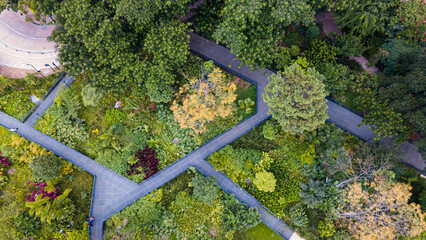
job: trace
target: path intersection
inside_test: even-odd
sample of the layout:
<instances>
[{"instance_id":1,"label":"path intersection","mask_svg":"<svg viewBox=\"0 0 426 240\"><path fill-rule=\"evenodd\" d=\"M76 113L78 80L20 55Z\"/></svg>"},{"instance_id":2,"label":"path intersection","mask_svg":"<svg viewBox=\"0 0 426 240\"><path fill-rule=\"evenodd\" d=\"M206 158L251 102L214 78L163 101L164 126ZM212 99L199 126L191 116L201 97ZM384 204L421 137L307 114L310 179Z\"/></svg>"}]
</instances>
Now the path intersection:
<instances>
[{"instance_id":1,"label":"path intersection","mask_svg":"<svg viewBox=\"0 0 426 240\"><path fill-rule=\"evenodd\" d=\"M244 134L270 117L267 104L263 101L262 94L268 82L267 77L274 72L264 69L253 72L246 66L240 66L240 62L228 49L190 33L190 47L192 52L206 59L214 61L217 65L243 79L256 85L257 95L256 105L257 111L256 113L176 162L139 184L133 182L63 144L31 127L37 119L52 103L58 89L67 85L59 84L41 104L35 112L36 116L31 116L23 123L0 111L0 125L9 128L18 128L17 133L23 137L36 143L59 156L69 161L94 175L94 184L92 197L91 214L94 219L89 230L90 238L94 240L99 240L103 238L103 222L135 201L171 180L192 166L196 168L205 175L215 177L222 189L230 194L234 194L237 200L257 209L262 217L263 222L276 232L286 239L301 239L298 235L281 220L263 206L252 196L235 183L220 172L216 171L212 165L204 159ZM328 101L328 107L329 121L357 136L365 141L371 141L375 135L367 125L356 126L362 122L362 118L334 102ZM73 79L69 77L64 80L69 84Z\"/></svg>"}]
</instances>

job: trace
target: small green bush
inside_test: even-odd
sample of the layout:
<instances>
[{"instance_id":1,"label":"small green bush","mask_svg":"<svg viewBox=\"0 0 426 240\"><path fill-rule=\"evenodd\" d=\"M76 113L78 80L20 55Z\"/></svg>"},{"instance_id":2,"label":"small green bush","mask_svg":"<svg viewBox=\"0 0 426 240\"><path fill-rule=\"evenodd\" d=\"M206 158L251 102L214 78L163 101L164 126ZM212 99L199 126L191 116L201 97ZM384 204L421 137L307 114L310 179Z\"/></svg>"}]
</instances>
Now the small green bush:
<instances>
[{"instance_id":1,"label":"small green bush","mask_svg":"<svg viewBox=\"0 0 426 240\"><path fill-rule=\"evenodd\" d=\"M126 119L127 119L126 113L125 113L120 110L115 108L112 108L107 110L103 119L104 124L108 126L110 126L114 124L119 124L119 123L123 124L126 123Z\"/></svg>"},{"instance_id":2,"label":"small green bush","mask_svg":"<svg viewBox=\"0 0 426 240\"><path fill-rule=\"evenodd\" d=\"M88 140L89 136L88 131L85 125L81 122L77 121L63 120L59 119L57 122L56 127L56 139L72 148L74 148L79 144L85 143Z\"/></svg>"},{"instance_id":3,"label":"small green bush","mask_svg":"<svg viewBox=\"0 0 426 240\"><path fill-rule=\"evenodd\" d=\"M320 237L324 237L328 238L334 235L335 231L336 233L335 227L332 221L328 219L323 220L325 221L321 220L319 223L318 227L318 231L320 235Z\"/></svg>"},{"instance_id":4,"label":"small green bush","mask_svg":"<svg viewBox=\"0 0 426 240\"><path fill-rule=\"evenodd\" d=\"M292 57L295 57L300 55L300 49L298 45L293 45L289 48L289 52Z\"/></svg>"},{"instance_id":5,"label":"small green bush","mask_svg":"<svg viewBox=\"0 0 426 240\"><path fill-rule=\"evenodd\" d=\"M290 65L292 61L291 56L288 49L282 46L278 52L277 57L275 61L277 66L276 65L277 70L283 70Z\"/></svg>"},{"instance_id":6,"label":"small green bush","mask_svg":"<svg viewBox=\"0 0 426 240\"><path fill-rule=\"evenodd\" d=\"M299 203L290 208L289 214L292 222L292 223L298 227L306 227L308 223L308 218L306 214L305 210L301 204Z\"/></svg>"},{"instance_id":7,"label":"small green bush","mask_svg":"<svg viewBox=\"0 0 426 240\"><path fill-rule=\"evenodd\" d=\"M32 169L33 173L33 177L35 181L39 182L43 182L57 178L59 178L61 169L63 168L62 162L59 158L54 155L45 155L43 156L39 156L34 158L33 162L30 163L30 168Z\"/></svg>"},{"instance_id":8,"label":"small green bush","mask_svg":"<svg viewBox=\"0 0 426 240\"><path fill-rule=\"evenodd\" d=\"M307 29L305 33L305 37L309 40L310 40L319 36L321 32L320 33L320 28L318 26L314 25L310 25Z\"/></svg>"},{"instance_id":9,"label":"small green bush","mask_svg":"<svg viewBox=\"0 0 426 240\"><path fill-rule=\"evenodd\" d=\"M295 31L291 31L286 33L284 39L285 43L289 46L294 45L299 45L299 44L302 40L302 38L298 32Z\"/></svg>"},{"instance_id":10,"label":"small green bush","mask_svg":"<svg viewBox=\"0 0 426 240\"><path fill-rule=\"evenodd\" d=\"M41 228L41 223L39 218L38 217L30 216L27 212L23 212L16 218L15 222L15 226L18 231L28 237L32 236L38 232Z\"/></svg>"},{"instance_id":11,"label":"small green bush","mask_svg":"<svg viewBox=\"0 0 426 240\"><path fill-rule=\"evenodd\" d=\"M81 95L84 106L96 106L99 104L99 100L103 97L103 93L96 88L91 86L92 85L88 84L82 89L81 94Z\"/></svg>"},{"instance_id":12,"label":"small green bush","mask_svg":"<svg viewBox=\"0 0 426 240\"><path fill-rule=\"evenodd\" d=\"M278 134L278 129L275 127L271 121L267 121L269 122L266 122L262 129L262 133L264 137L265 138L269 140L275 140L276 136L277 132Z\"/></svg>"}]
</instances>

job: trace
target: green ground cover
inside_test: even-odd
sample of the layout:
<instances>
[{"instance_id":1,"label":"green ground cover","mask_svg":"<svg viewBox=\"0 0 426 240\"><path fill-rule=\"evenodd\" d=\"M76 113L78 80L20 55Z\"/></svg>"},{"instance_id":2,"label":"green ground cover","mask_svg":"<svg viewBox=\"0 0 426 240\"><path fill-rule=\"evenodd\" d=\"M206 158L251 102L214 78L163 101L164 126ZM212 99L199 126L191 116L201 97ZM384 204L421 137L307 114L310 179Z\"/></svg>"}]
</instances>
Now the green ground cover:
<instances>
[{"instance_id":1,"label":"green ground cover","mask_svg":"<svg viewBox=\"0 0 426 240\"><path fill-rule=\"evenodd\" d=\"M57 232L61 229L76 239L88 239L87 227L85 221L89 215L90 209L90 201L92 192L93 176L72 164L54 155L37 145L11 132L0 126L0 159L2 167L0 171L0 218L2 222L0 232L2 239L63 239L65 235Z\"/></svg>"},{"instance_id":2,"label":"green ground cover","mask_svg":"<svg viewBox=\"0 0 426 240\"><path fill-rule=\"evenodd\" d=\"M40 99L47 91L50 87L57 79L61 75L58 73L47 76L46 78L42 77L36 77L35 74L28 74L25 78L21 79L13 79L5 77L0 74L0 110L6 113L19 120L21 120L31 109L35 104L31 102L30 96L33 95Z\"/></svg>"},{"instance_id":3,"label":"green ground cover","mask_svg":"<svg viewBox=\"0 0 426 240\"><path fill-rule=\"evenodd\" d=\"M60 46L59 55L68 72L77 77L73 87L63 93L38 123L37 128L87 155L124 176L138 182L175 161L253 113L249 100L254 101L254 87L237 88L238 99L233 102L235 107L229 116L205 122L208 111L193 106L187 111L204 117L185 122L170 110L173 100L181 102L195 91L188 91L188 84L201 85L190 81L206 64L189 53L187 32L191 30L230 49L244 65L284 71L296 63L306 72L313 68L320 73L327 95L364 114L366 124L370 124L380 137L395 136L399 142L409 141L417 146L422 154L426 152L424 111L426 58L424 44L424 4L422 0L400 1L314 1L274 1L204 0L188 24L178 21L176 15L183 16L191 1L171 1L147 6L139 1L121 1L117 4L106 1L37 1L29 6L36 11L55 15L58 28L52 38ZM425 239L425 180L401 164L401 155L379 142L364 143L328 123L313 131L294 135L283 131L276 121L269 120L211 156L209 161L280 217L306 239ZM182 234L194 234L193 227L198 225L204 234L194 239L213 237L222 238L250 239L250 234L261 234L262 225L244 233L229 231L233 228L212 220L214 216L205 220L192 209L210 210L199 202L206 197L197 195L196 186L187 186L196 173L190 171L184 181L172 181L173 186L164 186L163 201L159 201L160 192L141 200L138 207L131 207L112 218L108 234L119 228L123 238L142 238L141 234L164 234L170 239L183 239ZM6 137L1 151L15 162L35 162L2 179L7 183L5 190L30 188L21 181L15 181L15 175L26 179L31 171L43 169L37 156L47 153L22 139ZM22 207L22 194L16 194L21 200L13 202L10 193L4 192L0 230L8 234L23 222L35 221L12 211ZM0 90L10 92L3 96L8 103L1 109L17 117L28 108L28 89L19 90L18 83L11 93L11 86ZM360 65L350 57L363 57L380 71L376 74L365 73ZM327 33L331 17L335 17L341 35ZM11 2L11 9L29 3L23 0ZM206 102L196 97L191 103L197 107ZM50 233L46 227L39 227L39 235ZM195 133L198 124L210 131ZM147 169L146 163L158 163L155 169ZM227 82L238 81L225 72ZM80 197L85 200L87 190L81 190ZM297 86L298 90L309 92L306 86ZM11 99L18 99L19 105L10 104ZM134 222L147 226L138 230ZM198 218L204 227L192 222ZM122 107L113 108L120 99ZM126 214L134 220L124 221ZM2 128L0 134L11 134ZM50 156L45 161L56 162ZM141 210L144 214L129 214ZM155 229L150 226L161 221ZM379 214L383 222L375 220ZM6 3L0 3L0 8L6 7ZM15 146L28 146L21 149Z\"/></svg>"},{"instance_id":4,"label":"green ground cover","mask_svg":"<svg viewBox=\"0 0 426 240\"><path fill-rule=\"evenodd\" d=\"M255 112L255 100L256 94L255 87L228 73L224 72L226 81L235 82L237 96L232 105L231 115L209 122L206 126L207 131L197 134L190 129L183 129L175 120L169 104L155 104L145 95L139 97L130 91L118 96L112 93L104 94L99 90L86 84L83 75L77 76L69 88L59 93L54 103L42 116L36 123L35 128L55 138L65 144L87 155L103 165L136 182L140 182L148 177L143 171L143 160L133 157L139 149L143 150L147 146L154 151L153 161L158 161L157 169L151 169L152 174L164 168L225 131ZM191 54L180 76L184 84L189 78L198 76L205 61ZM121 104L119 108L113 108L117 103Z\"/></svg>"},{"instance_id":5,"label":"green ground cover","mask_svg":"<svg viewBox=\"0 0 426 240\"><path fill-rule=\"evenodd\" d=\"M323 235L352 238L346 229L326 222L330 216L334 216L330 209L338 209L338 200L342 195L340 182L345 181L348 177L342 172L345 168L340 169L336 164L348 164L354 168L352 174L360 174L357 159L363 159L364 164L376 164L380 167L384 167L396 173L395 181L406 182L407 176L425 183L412 171L408 171L402 163L400 153L386 147L379 142L374 142L366 144L331 124L327 123L314 132L301 135L293 135L283 132L274 120L268 120L207 158L217 170L222 172L252 195L262 204L274 213L306 239L317 239L318 236ZM413 196L410 201L419 203L419 182L411 182ZM254 236L250 238L249 231L244 239L259 239Z\"/></svg>"},{"instance_id":6,"label":"green ground cover","mask_svg":"<svg viewBox=\"0 0 426 240\"><path fill-rule=\"evenodd\" d=\"M275 232L266 225L264 223L260 223L260 224L254 227L247 230L243 236L238 236L234 239L238 239L244 240L242 239L253 240L262 240L266 239L271 240L282 240L283 238L281 237Z\"/></svg>"},{"instance_id":7,"label":"green ground cover","mask_svg":"<svg viewBox=\"0 0 426 240\"><path fill-rule=\"evenodd\" d=\"M214 178L207 178L191 167L185 172L156 190L141 198L106 221L104 231L104 239L111 239L115 237L122 239L239 239L282 239L276 233L260 222L260 217L255 210L249 210L246 205L240 203L231 196L221 190ZM231 220L230 215L238 219Z\"/></svg>"}]
</instances>

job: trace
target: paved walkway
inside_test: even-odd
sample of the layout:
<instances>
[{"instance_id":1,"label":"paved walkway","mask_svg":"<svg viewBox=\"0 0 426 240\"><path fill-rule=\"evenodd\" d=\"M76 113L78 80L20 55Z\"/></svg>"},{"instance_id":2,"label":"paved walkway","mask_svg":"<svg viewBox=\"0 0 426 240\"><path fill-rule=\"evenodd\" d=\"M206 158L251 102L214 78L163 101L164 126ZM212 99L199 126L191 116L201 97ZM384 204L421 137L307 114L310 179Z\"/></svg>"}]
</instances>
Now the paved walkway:
<instances>
[{"instance_id":1,"label":"paved walkway","mask_svg":"<svg viewBox=\"0 0 426 240\"><path fill-rule=\"evenodd\" d=\"M24 17L19 15L12 11L5 10L0 13L0 65L24 69L33 69L33 65L37 70L49 68L44 65L49 63L52 67L52 62L59 65L53 42L48 42L46 38L49 36L55 27L54 25L36 25L25 21Z\"/></svg>"},{"instance_id":2,"label":"paved walkway","mask_svg":"<svg viewBox=\"0 0 426 240\"><path fill-rule=\"evenodd\" d=\"M285 238L289 239L293 236L294 232L291 228L287 226L284 222L277 217L269 213L257 200L238 185L224 175L220 172L216 171L212 165L205 160L197 161L194 166L202 173L207 176L212 176L216 178L219 184L224 191L230 194L234 194L235 198L241 202L247 204L250 208L253 207L257 208L259 213L261 214L262 221L272 229Z\"/></svg>"},{"instance_id":3,"label":"paved walkway","mask_svg":"<svg viewBox=\"0 0 426 240\"><path fill-rule=\"evenodd\" d=\"M49 108L51 104L53 104L55 98L57 94L58 90L69 86L73 80L73 78L71 77L63 77L60 81L53 89L50 93L40 104L37 108L25 122L25 124L28 124L29 126L33 126L39 117Z\"/></svg>"},{"instance_id":4,"label":"paved walkway","mask_svg":"<svg viewBox=\"0 0 426 240\"><path fill-rule=\"evenodd\" d=\"M218 65L227 70L237 75L243 79L252 82L254 78L259 82L260 88L259 92L263 92L263 88L267 85L269 76L275 73L268 69L264 69L255 72L251 72L248 66L236 67L240 64L240 60L235 60L235 55L231 54L228 49L208 41L194 34L191 34L190 43L191 51L204 58L212 60ZM356 126L362 122L362 117L357 115L343 107L340 106L333 102L327 101L329 118L326 120L334 123L339 127L357 136L365 141L373 140L375 135L367 125L363 125L359 127ZM268 109L267 103L258 100L258 108ZM228 66L230 62L234 62L233 63L230 69ZM262 96L259 93L258 98Z\"/></svg>"},{"instance_id":5,"label":"paved walkway","mask_svg":"<svg viewBox=\"0 0 426 240\"><path fill-rule=\"evenodd\" d=\"M267 113L268 107L261 96L267 83L267 77L274 72L265 69L253 72L246 66L239 67L240 62L225 48L208 41L191 33L190 43L191 51L205 58L212 60L218 65L238 76L257 85L257 113L227 131L148 179L139 184L132 182L89 158L31 127L35 120L27 121L23 123L0 111L0 125L9 128L18 128L17 134L34 142L89 172L95 176L95 180L92 198L91 214L95 219L90 230L90 238L95 240L102 239L104 221L133 202L176 177L193 165L206 175L215 176L223 189L229 193L235 195L237 199L251 207L256 207L261 215L265 224L285 238L290 239L300 238L286 224L269 212L253 197L224 175L218 172L204 159L270 117ZM334 103L328 101L329 111L329 117L328 121L333 122L337 125L366 140L370 140L374 136L367 126L355 127L362 121L361 117ZM49 100L40 109L39 116L49 104ZM56 92L49 95L49 99L54 98Z\"/></svg>"}]
</instances>

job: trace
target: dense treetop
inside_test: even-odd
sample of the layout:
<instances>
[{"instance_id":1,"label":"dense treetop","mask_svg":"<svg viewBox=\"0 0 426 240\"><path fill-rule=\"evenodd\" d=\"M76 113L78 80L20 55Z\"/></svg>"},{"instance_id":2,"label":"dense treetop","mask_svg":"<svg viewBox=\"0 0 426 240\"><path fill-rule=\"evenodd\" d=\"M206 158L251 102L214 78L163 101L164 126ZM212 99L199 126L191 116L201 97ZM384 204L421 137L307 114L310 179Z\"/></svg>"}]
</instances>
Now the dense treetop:
<instances>
[{"instance_id":1,"label":"dense treetop","mask_svg":"<svg viewBox=\"0 0 426 240\"><path fill-rule=\"evenodd\" d=\"M82 72L93 85L110 91L121 92L131 89L136 92L147 93L154 102L169 102L172 96L175 79L174 74L184 62L189 52L187 30L187 25L179 22L172 14L182 12L187 1L179 2L159 1L154 3L150 2L124 1L116 2L76 0L78 1L64 1L61 8L56 12L57 27L51 38L60 46L59 56L67 71L74 74Z\"/></svg>"}]
</instances>

